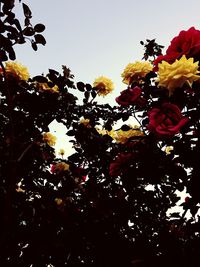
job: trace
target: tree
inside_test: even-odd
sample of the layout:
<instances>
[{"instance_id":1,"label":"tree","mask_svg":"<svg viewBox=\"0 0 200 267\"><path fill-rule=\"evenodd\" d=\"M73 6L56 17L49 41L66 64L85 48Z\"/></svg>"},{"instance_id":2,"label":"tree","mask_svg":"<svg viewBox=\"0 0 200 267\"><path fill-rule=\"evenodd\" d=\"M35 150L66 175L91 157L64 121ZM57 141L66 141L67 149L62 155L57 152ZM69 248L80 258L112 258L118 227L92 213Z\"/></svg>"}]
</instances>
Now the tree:
<instances>
[{"instance_id":1,"label":"tree","mask_svg":"<svg viewBox=\"0 0 200 267\"><path fill-rule=\"evenodd\" d=\"M0 87L1 92L0 155L0 186L1 220L0 261L2 266L36 267L47 266L148 266L179 266L194 265L199 256L199 218L197 214L199 201L199 129L200 125L199 104L199 69L198 61L200 54L198 40L200 32L193 28L182 32L173 40L165 55L161 54L162 47L153 40L142 41L145 50L144 60L127 65L122 75L127 87L116 99L117 105L99 104L95 97L108 94L113 88L112 83L107 77L99 77L92 85L81 82L75 84L70 70L64 66L62 74L50 68L47 75L40 75L30 78L27 69L22 65L13 61L15 57L14 47L18 44L22 44L28 39L35 51L38 44L45 45L45 40L41 33L46 27L42 24L37 24L33 27L31 23L31 11L26 4L22 3L25 19L23 28L13 12L15 1L1 1L0 39L0 62L1 66ZM65 159L63 153L57 158L54 153L55 138L49 131L49 124L54 120L61 122L67 127L69 136L76 152ZM168 210L176 205L178 199L176 190L183 191L184 187L189 195L182 204L184 212L168 214ZM76 94L77 90L83 93L83 103L78 103ZM136 125L128 125L129 118L135 118ZM185 216L190 211L190 218ZM184 45L186 39L191 41Z\"/></svg>"}]
</instances>

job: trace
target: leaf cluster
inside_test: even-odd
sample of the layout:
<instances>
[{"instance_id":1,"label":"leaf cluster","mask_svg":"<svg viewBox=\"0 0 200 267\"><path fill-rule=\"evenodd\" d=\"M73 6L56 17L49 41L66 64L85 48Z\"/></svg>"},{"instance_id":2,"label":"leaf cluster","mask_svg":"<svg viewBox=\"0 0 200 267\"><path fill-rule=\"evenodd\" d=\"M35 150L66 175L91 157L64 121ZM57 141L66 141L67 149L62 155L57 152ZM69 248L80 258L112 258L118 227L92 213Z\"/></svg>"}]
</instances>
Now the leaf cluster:
<instances>
[{"instance_id":1,"label":"leaf cluster","mask_svg":"<svg viewBox=\"0 0 200 267\"><path fill-rule=\"evenodd\" d=\"M0 8L1 6L0 15L0 57L1 61L5 61L9 59L14 61L16 58L15 52L13 46L17 44L24 44L28 40L30 41L33 49L37 51L37 45L40 44L45 45L46 41L44 37L41 33L45 30L45 26L43 24L39 23L33 26L31 23L32 13L29 7L24 3L22 3L24 17L24 21L23 26L20 21L16 16L14 10L15 5L15 1L11 0L6 1L0 1Z\"/></svg>"}]
</instances>

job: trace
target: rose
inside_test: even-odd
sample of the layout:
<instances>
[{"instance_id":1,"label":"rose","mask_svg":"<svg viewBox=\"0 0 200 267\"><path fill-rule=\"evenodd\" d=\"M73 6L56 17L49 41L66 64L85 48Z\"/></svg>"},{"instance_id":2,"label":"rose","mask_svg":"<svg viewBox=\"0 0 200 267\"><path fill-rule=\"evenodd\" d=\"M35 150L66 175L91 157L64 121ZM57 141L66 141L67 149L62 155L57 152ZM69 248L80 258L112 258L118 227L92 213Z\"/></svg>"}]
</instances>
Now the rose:
<instances>
[{"instance_id":1,"label":"rose","mask_svg":"<svg viewBox=\"0 0 200 267\"><path fill-rule=\"evenodd\" d=\"M165 103L160 106L162 107L154 108L148 112L149 122L148 126L147 127L149 131L156 134L158 138L163 138L170 137L180 132L180 129L187 123L189 119L185 117L182 116L181 111L176 105L169 103Z\"/></svg>"},{"instance_id":2,"label":"rose","mask_svg":"<svg viewBox=\"0 0 200 267\"><path fill-rule=\"evenodd\" d=\"M200 59L200 31L195 29L196 28L192 27L186 31L181 31L178 36L174 37L172 40L170 45L166 51L166 55L162 55L157 58L154 62L155 68L157 71L157 67L158 63L164 60L171 64L172 63L177 59L181 58L183 54L184 55L188 58L193 57L196 62Z\"/></svg>"},{"instance_id":3,"label":"rose","mask_svg":"<svg viewBox=\"0 0 200 267\"><path fill-rule=\"evenodd\" d=\"M144 133L140 130L140 126L139 128L137 125L133 127L131 127L131 125L129 130L125 130L125 131L121 129L120 129L116 131L115 130L115 135L111 136L114 140L116 140L117 143L126 144L127 144L130 139L133 138L135 142L136 140L137 142L139 136L139 140L141 136L144 136Z\"/></svg>"},{"instance_id":4,"label":"rose","mask_svg":"<svg viewBox=\"0 0 200 267\"><path fill-rule=\"evenodd\" d=\"M114 87L114 85L112 81L108 78L104 76L99 76L101 77L96 78L94 82L93 81L93 86L96 90L98 95L101 96L105 96L113 91Z\"/></svg>"},{"instance_id":5,"label":"rose","mask_svg":"<svg viewBox=\"0 0 200 267\"><path fill-rule=\"evenodd\" d=\"M123 106L127 106L131 104L134 104L140 96L142 91L138 86L137 86L133 88L129 88L125 90L123 90L120 94L120 96L119 96L115 99L117 103Z\"/></svg>"},{"instance_id":6,"label":"rose","mask_svg":"<svg viewBox=\"0 0 200 267\"><path fill-rule=\"evenodd\" d=\"M119 153L116 159L110 164L109 171L110 176L116 177L122 174L127 171L130 166L130 162L133 157L133 154L129 153Z\"/></svg>"},{"instance_id":7,"label":"rose","mask_svg":"<svg viewBox=\"0 0 200 267\"><path fill-rule=\"evenodd\" d=\"M85 182L87 177L85 169L81 167L76 167L73 171L73 175L82 181Z\"/></svg>"},{"instance_id":8,"label":"rose","mask_svg":"<svg viewBox=\"0 0 200 267\"><path fill-rule=\"evenodd\" d=\"M41 91L39 92L43 92L47 91L53 93L58 93L59 91L59 87L56 85L52 86L52 87L47 84L49 83L42 83L36 82L35 85L37 90Z\"/></svg>"},{"instance_id":9,"label":"rose","mask_svg":"<svg viewBox=\"0 0 200 267\"><path fill-rule=\"evenodd\" d=\"M51 166L51 170L50 168L51 173L60 173L65 171L69 171L69 166L70 168L69 164L68 164L64 162L59 162L55 164L52 164Z\"/></svg>"},{"instance_id":10,"label":"rose","mask_svg":"<svg viewBox=\"0 0 200 267\"><path fill-rule=\"evenodd\" d=\"M154 61L154 71L158 71L158 64L163 61L165 61L171 64L177 59L178 59L178 58L177 54L173 54L169 55L165 54L167 55L161 55L157 57Z\"/></svg>"},{"instance_id":11,"label":"rose","mask_svg":"<svg viewBox=\"0 0 200 267\"><path fill-rule=\"evenodd\" d=\"M45 142L50 146L55 146L57 138L57 137L53 135L49 132L45 132L44 134L43 132L43 141Z\"/></svg>"},{"instance_id":12,"label":"rose","mask_svg":"<svg viewBox=\"0 0 200 267\"><path fill-rule=\"evenodd\" d=\"M174 37L172 41L171 40L171 45L168 47L167 52L168 55L172 55L172 53L175 57L176 53L179 59L182 55L186 55L188 59L189 58L192 57L194 58L199 57L196 59L199 59L200 57L200 31L195 29L196 28L192 27L187 31L181 31L178 36Z\"/></svg>"},{"instance_id":13,"label":"rose","mask_svg":"<svg viewBox=\"0 0 200 267\"><path fill-rule=\"evenodd\" d=\"M30 77L28 69L20 63L16 62L15 62L10 61L5 63L5 69L6 75L8 78L12 78L18 81L18 80L22 80L27 81Z\"/></svg>"},{"instance_id":14,"label":"rose","mask_svg":"<svg viewBox=\"0 0 200 267\"><path fill-rule=\"evenodd\" d=\"M159 87L163 87L169 90L169 95L172 95L175 89L183 87L184 83L191 87L194 81L198 81L200 78L198 69L199 67L198 62L193 63L194 59L192 58L187 59L184 54L180 59L181 60L176 60L174 63L170 64L168 62L164 61L158 65L158 77L157 81Z\"/></svg>"},{"instance_id":15,"label":"rose","mask_svg":"<svg viewBox=\"0 0 200 267\"><path fill-rule=\"evenodd\" d=\"M129 63L125 68L122 74L121 75L122 78L124 83L129 85L133 83L134 82L142 82L142 80L148 73L152 71L153 67L151 63L146 61L142 62L143 61L136 61L133 63Z\"/></svg>"},{"instance_id":16,"label":"rose","mask_svg":"<svg viewBox=\"0 0 200 267\"><path fill-rule=\"evenodd\" d=\"M141 95L142 91L140 87L136 86L133 88L129 88L122 91L119 96L115 99L117 103L123 106L126 106L134 104L138 104L142 105L142 103L146 102L144 98L141 98Z\"/></svg>"},{"instance_id":17,"label":"rose","mask_svg":"<svg viewBox=\"0 0 200 267\"><path fill-rule=\"evenodd\" d=\"M186 203L190 202L191 198L187 196L186 196L184 200L185 200L185 204Z\"/></svg>"}]
</instances>

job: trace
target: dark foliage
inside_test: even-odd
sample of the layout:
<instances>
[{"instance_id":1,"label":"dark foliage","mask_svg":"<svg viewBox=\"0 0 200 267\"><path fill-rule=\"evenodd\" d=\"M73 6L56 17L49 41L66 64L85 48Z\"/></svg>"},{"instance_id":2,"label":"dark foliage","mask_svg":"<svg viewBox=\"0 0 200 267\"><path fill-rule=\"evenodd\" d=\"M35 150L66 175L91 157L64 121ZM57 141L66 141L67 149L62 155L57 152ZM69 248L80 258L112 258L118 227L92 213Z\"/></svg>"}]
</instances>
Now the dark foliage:
<instances>
[{"instance_id":1,"label":"dark foliage","mask_svg":"<svg viewBox=\"0 0 200 267\"><path fill-rule=\"evenodd\" d=\"M14 44L24 44L26 37L30 38L33 49L37 51L37 44L45 45L46 41L40 33L46 28L40 23L33 26L30 21L33 14L26 4L22 4L25 19L23 28L13 12L15 1L1 0L0 40L1 69L0 80L0 215L0 266L9 267L44 267L48 266L65 267L93 266L98 267L125 266L194 266L198 260L200 247L198 205L200 201L199 186L200 166L199 162L200 154L200 117L199 108L200 102L199 83L194 83L192 88L185 86L170 96L158 87L154 79L156 75L153 71L146 75L141 86L142 91L139 102L123 106L112 106L95 102L96 92L92 85L81 82L74 84L73 76L68 68L64 66L62 74L51 68L46 76L40 75L24 80L6 73L5 61L15 59ZM163 139L148 128L151 122L148 114L151 109L161 109L166 101L173 112L165 114L167 122L173 125L183 119L175 114L181 109L183 116L190 119L175 134ZM63 123L67 128L67 134L74 146L75 152L66 159L55 157L53 148L44 138L44 133L49 131L49 124L54 120ZM175 190L183 191L184 187L190 195L182 204L184 212L166 213L170 208L174 207L179 199ZM114 125L122 120L124 123L118 131L128 134L131 129L136 133L129 138L123 143L112 135ZM162 46L157 45L154 40L146 42L145 59L159 56ZM139 124L139 128L134 129L125 122L133 116ZM78 104L75 94L77 90L83 94L83 102ZM166 153L166 147L173 146L171 153ZM132 84L127 90L134 90L136 85ZM153 190L146 190L150 184ZM184 215L191 213L190 219ZM81 122L82 117L88 121Z\"/></svg>"}]
</instances>

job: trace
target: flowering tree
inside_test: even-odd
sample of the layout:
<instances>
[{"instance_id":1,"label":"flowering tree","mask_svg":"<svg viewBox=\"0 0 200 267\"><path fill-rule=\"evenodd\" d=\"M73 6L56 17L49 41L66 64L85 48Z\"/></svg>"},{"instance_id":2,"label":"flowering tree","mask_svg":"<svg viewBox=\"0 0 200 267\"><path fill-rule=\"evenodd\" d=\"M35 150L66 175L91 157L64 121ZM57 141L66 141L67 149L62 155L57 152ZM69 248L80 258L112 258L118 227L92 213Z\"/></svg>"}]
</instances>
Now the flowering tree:
<instances>
[{"instance_id":1,"label":"flowering tree","mask_svg":"<svg viewBox=\"0 0 200 267\"><path fill-rule=\"evenodd\" d=\"M200 31L192 27L186 31L181 31L179 35L173 39L165 55L160 54L162 48L153 39L143 43L145 51L143 60L128 64L121 75L126 87L116 99L116 106L98 104L97 97L105 96L114 89L112 81L106 77L101 76L95 80L93 85L73 82L73 76L68 68L63 66L63 73L50 69L47 75L30 76L26 67L14 61L15 57L14 46L26 42L27 35L34 50L39 43L45 45L45 40L41 33L45 28L43 24L37 24L33 27L30 21L32 15L28 6L22 3L26 22L23 28L13 12L15 1L1 1L0 42L0 62L1 66L0 83L0 114L1 118L0 129L1 133L0 158L0 200L1 217L0 262L2 266L36 267L47 266L166 266L185 266L189 264L196 266L195 262L198 258L200 247L198 205L200 201L199 186L199 161L200 155L199 140L200 122L199 65L200 47L199 43ZM63 149L56 158L54 148L57 139L49 131L49 124L54 120L61 122L67 127L69 136L76 152L65 158ZM182 203L183 212L169 213L169 209L175 207L178 200L177 192L185 189L188 195ZM83 93L83 103L77 104L76 90ZM129 124L129 119L135 119L135 125Z\"/></svg>"}]
</instances>

